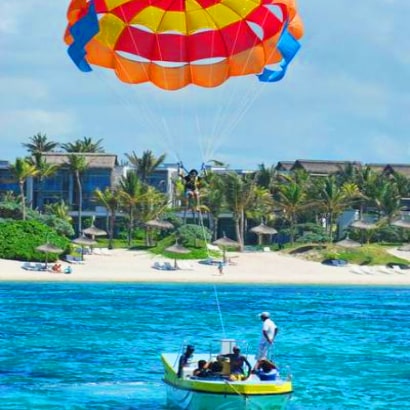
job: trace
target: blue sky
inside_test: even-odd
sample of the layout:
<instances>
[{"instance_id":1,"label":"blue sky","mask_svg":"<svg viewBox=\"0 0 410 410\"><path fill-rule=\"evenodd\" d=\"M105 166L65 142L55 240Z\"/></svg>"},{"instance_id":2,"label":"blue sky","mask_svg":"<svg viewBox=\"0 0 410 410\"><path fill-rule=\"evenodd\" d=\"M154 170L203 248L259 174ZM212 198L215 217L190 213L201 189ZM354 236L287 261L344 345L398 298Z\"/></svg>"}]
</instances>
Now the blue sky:
<instances>
[{"instance_id":1,"label":"blue sky","mask_svg":"<svg viewBox=\"0 0 410 410\"><path fill-rule=\"evenodd\" d=\"M183 160L187 167L199 166L200 162L217 159L235 168L254 168L259 164L272 165L281 160L309 159L356 160L368 163L410 163L410 24L410 1L388 0L363 0L352 2L337 0L298 0L299 10L305 25L305 34L300 52L292 63L284 80L275 84L260 84L254 76L228 82L225 86L210 90L190 88L177 92L165 92L149 86L129 86L121 83L107 70L97 70L87 74L78 71L69 58L62 38L66 24L66 11L69 1L17 0L1 0L0 5L0 133L1 143L0 159L13 161L16 157L26 155L22 144L38 131L59 142L68 142L84 136L102 140L106 151L124 158L124 154L152 149L155 154L166 153L168 161Z\"/></svg>"}]
</instances>

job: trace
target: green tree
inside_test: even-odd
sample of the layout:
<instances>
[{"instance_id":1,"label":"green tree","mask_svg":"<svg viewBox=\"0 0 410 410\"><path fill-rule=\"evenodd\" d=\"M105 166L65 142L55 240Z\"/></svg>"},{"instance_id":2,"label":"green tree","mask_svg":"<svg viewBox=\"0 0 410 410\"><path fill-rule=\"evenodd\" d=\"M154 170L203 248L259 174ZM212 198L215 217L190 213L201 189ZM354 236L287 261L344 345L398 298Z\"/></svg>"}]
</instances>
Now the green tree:
<instances>
[{"instance_id":1,"label":"green tree","mask_svg":"<svg viewBox=\"0 0 410 410\"><path fill-rule=\"evenodd\" d=\"M77 201L78 223L78 235L80 235L82 231L82 217L83 195L82 188L81 175L87 170L88 166L87 160L84 155L72 153L67 155L67 163L68 167L74 178L76 185Z\"/></svg>"},{"instance_id":2,"label":"green tree","mask_svg":"<svg viewBox=\"0 0 410 410\"><path fill-rule=\"evenodd\" d=\"M53 215L69 223L73 222L72 221L72 217L69 213L69 206L62 200L59 202L54 203L50 204L47 204L45 207L46 213Z\"/></svg>"},{"instance_id":3,"label":"green tree","mask_svg":"<svg viewBox=\"0 0 410 410\"><path fill-rule=\"evenodd\" d=\"M233 214L234 224L235 222L236 239L240 245L240 250L243 251L244 245L245 212L250 208L255 197L256 180L255 175L239 175L233 172L228 173L223 175L224 189L224 193L227 207Z\"/></svg>"},{"instance_id":4,"label":"green tree","mask_svg":"<svg viewBox=\"0 0 410 410\"><path fill-rule=\"evenodd\" d=\"M218 230L219 216L223 208L224 204L224 186L223 179L220 174L217 174L213 172L207 172L206 180L207 182L205 187L201 189L201 202L205 205L208 212L210 223L210 229L212 233L212 236L215 240ZM182 193L184 189L182 185Z\"/></svg>"},{"instance_id":5,"label":"green tree","mask_svg":"<svg viewBox=\"0 0 410 410\"><path fill-rule=\"evenodd\" d=\"M37 133L37 134L29 138L30 143L23 143L22 145L26 148L29 153L33 155L45 152L50 152L54 150L60 145L57 142L49 141L46 134Z\"/></svg>"},{"instance_id":6,"label":"green tree","mask_svg":"<svg viewBox=\"0 0 410 410\"><path fill-rule=\"evenodd\" d=\"M109 249L113 249L113 242L115 226L117 210L118 212L120 205L120 200L119 191L111 189L107 187L102 192L99 188L95 190L95 196L98 202L104 206L107 210L109 214L109 241L108 245Z\"/></svg>"},{"instance_id":7,"label":"green tree","mask_svg":"<svg viewBox=\"0 0 410 410\"><path fill-rule=\"evenodd\" d=\"M25 159L17 158L14 163L10 165L11 172L18 182L21 200L21 205L22 219L25 220L26 218L26 202L24 189L25 187L26 180L31 177L35 177L37 175L38 171L35 166L31 164Z\"/></svg>"},{"instance_id":8,"label":"green tree","mask_svg":"<svg viewBox=\"0 0 410 410\"><path fill-rule=\"evenodd\" d=\"M272 166L268 168L263 163L258 165L258 169L256 179L257 177L257 184L262 187L266 189L270 192L273 193L276 182L277 182L278 176L274 166Z\"/></svg>"},{"instance_id":9,"label":"green tree","mask_svg":"<svg viewBox=\"0 0 410 410\"><path fill-rule=\"evenodd\" d=\"M137 204L143 201L144 195L143 185L141 181L138 177L135 172L128 172L126 176L122 176L119 182L119 193L121 200L122 204L125 208L127 212L128 216L128 231L127 236L128 242L128 246L131 246L132 237L132 233L134 228L136 208Z\"/></svg>"},{"instance_id":10,"label":"green tree","mask_svg":"<svg viewBox=\"0 0 410 410\"><path fill-rule=\"evenodd\" d=\"M276 203L282 211L284 219L287 220L290 226L290 232L291 242L294 243L296 231L296 226L299 214L310 206L307 197L306 191L302 185L294 181L289 182L278 186Z\"/></svg>"},{"instance_id":11,"label":"green tree","mask_svg":"<svg viewBox=\"0 0 410 410\"><path fill-rule=\"evenodd\" d=\"M328 239L331 243L333 240L333 227L337 218L350 204L353 199L359 196L359 191L356 185L347 182L340 187L335 176L329 176L321 181L321 187L318 198L318 204L325 212L327 223L326 227Z\"/></svg>"},{"instance_id":12,"label":"green tree","mask_svg":"<svg viewBox=\"0 0 410 410\"><path fill-rule=\"evenodd\" d=\"M73 153L104 153L105 151L102 145L102 139L95 141L91 138L83 137L83 139L77 139L74 143L70 142L61 144L61 146L66 152Z\"/></svg>"},{"instance_id":13,"label":"green tree","mask_svg":"<svg viewBox=\"0 0 410 410\"><path fill-rule=\"evenodd\" d=\"M167 154L163 154L158 157L155 157L151 150L145 150L140 158L134 151L130 154L124 154L128 160L136 169L136 173L143 183L147 183L148 177L153 173L155 169L165 161L166 155Z\"/></svg>"},{"instance_id":14,"label":"green tree","mask_svg":"<svg viewBox=\"0 0 410 410\"><path fill-rule=\"evenodd\" d=\"M54 164L50 164L45 160L43 155L39 152L35 152L32 157L27 160L38 170L36 177L38 185L37 208L41 211L43 208L43 197L44 185L45 179L50 177L55 174L59 170L59 166Z\"/></svg>"}]
</instances>

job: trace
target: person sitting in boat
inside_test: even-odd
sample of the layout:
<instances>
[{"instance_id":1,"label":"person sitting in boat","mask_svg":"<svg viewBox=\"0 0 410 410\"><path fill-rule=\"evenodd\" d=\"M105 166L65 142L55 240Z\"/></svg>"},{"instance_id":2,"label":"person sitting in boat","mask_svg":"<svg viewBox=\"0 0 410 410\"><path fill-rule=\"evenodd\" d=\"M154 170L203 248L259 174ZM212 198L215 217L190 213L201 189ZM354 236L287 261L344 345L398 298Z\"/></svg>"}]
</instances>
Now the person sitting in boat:
<instances>
[{"instance_id":1,"label":"person sitting in boat","mask_svg":"<svg viewBox=\"0 0 410 410\"><path fill-rule=\"evenodd\" d=\"M189 344L186 348L185 352L182 354L179 360L178 373L178 377L182 377L183 373L183 368L188 365L189 362L193 355L195 348L194 350L194 346L190 345Z\"/></svg>"},{"instance_id":2,"label":"person sitting in boat","mask_svg":"<svg viewBox=\"0 0 410 410\"><path fill-rule=\"evenodd\" d=\"M210 369L208 368L208 364L206 360L199 360L197 369L194 370L193 375L197 377L208 377L210 374Z\"/></svg>"},{"instance_id":3,"label":"person sitting in boat","mask_svg":"<svg viewBox=\"0 0 410 410\"><path fill-rule=\"evenodd\" d=\"M219 355L219 357L228 358L230 362L230 380L243 380L247 378L251 373L251 366L249 362L245 356L241 355L239 346L233 346L233 353L223 354L225 355ZM244 365L248 366L247 367L247 371L245 374Z\"/></svg>"},{"instance_id":4,"label":"person sitting in boat","mask_svg":"<svg viewBox=\"0 0 410 410\"><path fill-rule=\"evenodd\" d=\"M269 360L265 359L261 359L263 360L260 360L255 369L255 374L262 380L275 380L279 374L278 369L274 363Z\"/></svg>"},{"instance_id":5,"label":"person sitting in boat","mask_svg":"<svg viewBox=\"0 0 410 410\"><path fill-rule=\"evenodd\" d=\"M223 367L222 363L218 360L210 363L208 367L209 367L209 376L214 376L218 377L222 376Z\"/></svg>"}]
</instances>

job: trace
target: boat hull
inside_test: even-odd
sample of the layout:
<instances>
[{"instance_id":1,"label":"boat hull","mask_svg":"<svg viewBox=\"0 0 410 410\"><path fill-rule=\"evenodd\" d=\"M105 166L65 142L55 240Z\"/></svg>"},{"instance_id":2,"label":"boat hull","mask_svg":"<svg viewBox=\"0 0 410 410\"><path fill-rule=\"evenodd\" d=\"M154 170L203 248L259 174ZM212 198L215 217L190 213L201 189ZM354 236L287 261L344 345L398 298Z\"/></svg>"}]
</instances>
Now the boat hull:
<instances>
[{"instance_id":1,"label":"boat hull","mask_svg":"<svg viewBox=\"0 0 410 410\"><path fill-rule=\"evenodd\" d=\"M196 364L184 368L182 377L178 377L176 364L179 356L171 354L163 354L161 358L164 366L164 376L163 380L167 389L167 404L172 408L183 410L281 410L285 408L292 392L292 384L290 380L279 379L270 381L262 381L255 374L243 381L232 381L227 378L197 378L191 376ZM198 357L204 359L205 355Z\"/></svg>"},{"instance_id":2,"label":"boat hull","mask_svg":"<svg viewBox=\"0 0 410 410\"><path fill-rule=\"evenodd\" d=\"M170 408L182 410L282 410L286 408L290 395L247 396L243 395L232 395L216 394L186 390L182 390L171 385L167 385L167 404Z\"/></svg>"}]
</instances>

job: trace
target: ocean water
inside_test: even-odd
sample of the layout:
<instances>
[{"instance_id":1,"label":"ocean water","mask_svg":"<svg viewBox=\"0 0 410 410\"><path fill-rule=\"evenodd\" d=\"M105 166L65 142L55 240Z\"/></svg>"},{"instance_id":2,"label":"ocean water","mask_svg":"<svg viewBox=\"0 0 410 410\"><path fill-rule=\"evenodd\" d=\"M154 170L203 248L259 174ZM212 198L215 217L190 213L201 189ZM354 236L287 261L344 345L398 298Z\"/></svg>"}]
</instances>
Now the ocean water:
<instances>
[{"instance_id":1,"label":"ocean water","mask_svg":"<svg viewBox=\"0 0 410 410\"><path fill-rule=\"evenodd\" d=\"M179 350L184 343L193 343L198 350L218 345L217 340L224 336L239 339L243 350L255 351L261 328L258 312L269 310L280 329L276 344L276 360L282 368L292 372L295 391L288 406L289 410L344 409L410 409L410 288L222 285L124 284L0 283L0 410L39 409L166 410L165 389L161 382L162 370L159 356L161 352Z\"/></svg>"}]
</instances>

